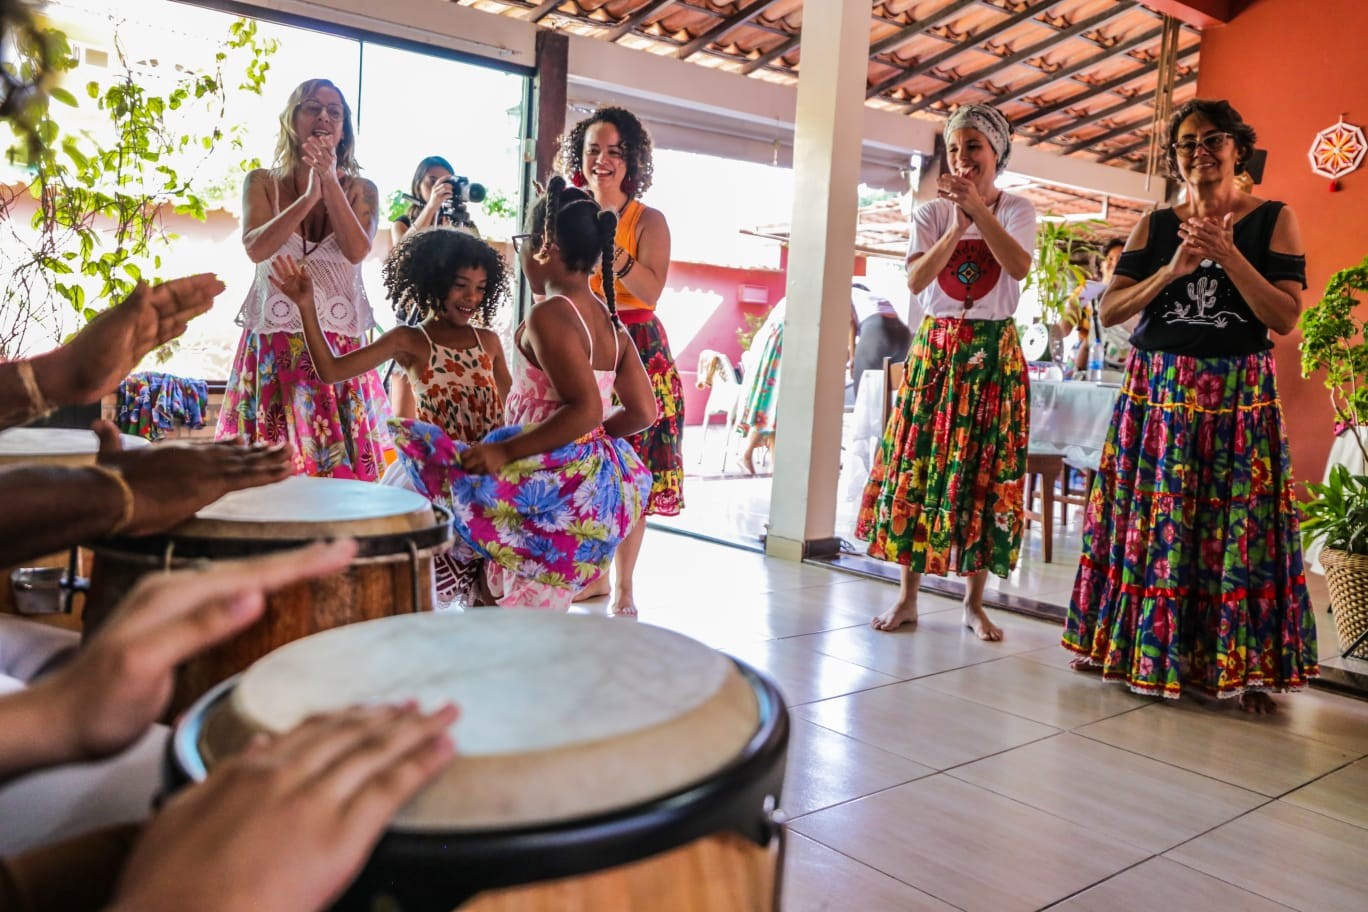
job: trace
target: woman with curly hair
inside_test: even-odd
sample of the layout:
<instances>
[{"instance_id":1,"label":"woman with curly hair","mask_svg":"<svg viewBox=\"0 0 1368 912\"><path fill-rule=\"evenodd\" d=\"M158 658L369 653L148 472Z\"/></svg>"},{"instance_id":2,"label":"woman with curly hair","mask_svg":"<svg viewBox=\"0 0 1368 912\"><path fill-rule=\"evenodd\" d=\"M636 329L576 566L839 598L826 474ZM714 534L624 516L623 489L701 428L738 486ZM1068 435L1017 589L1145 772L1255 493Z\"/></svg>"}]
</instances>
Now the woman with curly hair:
<instances>
[{"instance_id":1,"label":"woman with curly hair","mask_svg":"<svg viewBox=\"0 0 1368 912\"><path fill-rule=\"evenodd\" d=\"M488 244L454 227L416 229L393 249L383 268L385 288L397 312L417 314L419 323L394 327L372 343L340 356L334 352L322 329L312 303L312 278L298 262L286 256L277 261L271 282L298 305L315 370L325 382L336 383L394 360L405 373L404 395L396 401L394 425L401 439L414 420L438 427L452 440L474 443L503 423L503 410L512 378L497 334L489 329L499 304L507 298L507 274L501 257ZM472 604L481 570L480 555L459 543L434 561L436 603L441 606ZM419 490L415 471L402 454L381 479L383 484Z\"/></svg>"},{"instance_id":2,"label":"woman with curly hair","mask_svg":"<svg viewBox=\"0 0 1368 912\"><path fill-rule=\"evenodd\" d=\"M562 139L558 168L575 186L586 189L601 208L617 213L618 223L611 266L618 313L639 352L655 392L658 417L653 425L629 441L652 473L652 487L646 514L675 515L682 509L683 462L681 449L684 406L682 385L664 328L654 312L665 285L670 259L670 232L664 215L638 200L651 186L653 175L651 138L636 116L621 107L606 106L574 126ZM618 549L615 560L616 586L610 608L614 614L636 615L632 579L646 530L644 517ZM606 573L581 593L581 600L609 594ZM603 297L603 277L596 273L591 280L592 291Z\"/></svg>"},{"instance_id":3,"label":"woman with curly hair","mask_svg":"<svg viewBox=\"0 0 1368 912\"><path fill-rule=\"evenodd\" d=\"M1138 316L1122 387L1086 510L1082 550L1062 645L1077 654L1074 669L1099 669L1104 679L1125 682L1134 692L1175 699L1188 690L1241 700L1243 710L1261 715L1275 710L1269 691L1298 690L1318 673L1315 622L1306 586L1289 454L1277 390L1270 330L1284 335L1295 329L1306 284L1304 250L1293 211L1280 202L1260 199L1240 189L1238 178L1255 149L1255 132L1227 101L1192 99L1170 118L1168 168L1186 185L1185 201L1140 218L1100 302L1101 323L1112 327Z\"/></svg>"},{"instance_id":4,"label":"woman with curly hair","mask_svg":"<svg viewBox=\"0 0 1368 912\"><path fill-rule=\"evenodd\" d=\"M373 480L380 475L390 443L386 423L390 412L379 375L370 371L336 386L324 382L312 368L302 337L303 325L295 305L270 282L270 261L282 255L306 262L313 281L317 317L331 345L344 354L361 346L361 337L375 325L362 280L360 264L370 252L378 221L378 197L374 183L359 176L350 108L337 87L326 79L310 79L297 86L282 114L274 168L250 171L244 183L243 244L256 269L255 280L235 321L244 329L231 370L215 436L219 439L246 438L249 442L288 443L294 448L296 470L301 474Z\"/></svg>"}]
</instances>

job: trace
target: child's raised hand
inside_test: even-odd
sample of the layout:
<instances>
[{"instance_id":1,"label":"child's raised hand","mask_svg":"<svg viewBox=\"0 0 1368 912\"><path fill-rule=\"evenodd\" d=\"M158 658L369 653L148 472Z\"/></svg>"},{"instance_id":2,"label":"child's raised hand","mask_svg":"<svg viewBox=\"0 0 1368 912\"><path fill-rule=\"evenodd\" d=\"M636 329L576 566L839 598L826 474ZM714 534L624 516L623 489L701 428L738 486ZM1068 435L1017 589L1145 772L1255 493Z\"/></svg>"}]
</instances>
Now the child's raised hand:
<instances>
[{"instance_id":1,"label":"child's raised hand","mask_svg":"<svg viewBox=\"0 0 1368 912\"><path fill-rule=\"evenodd\" d=\"M498 471L509 461L509 454L503 445L496 443L476 443L463 450L461 456L461 467L469 472L479 474L492 474Z\"/></svg>"},{"instance_id":2,"label":"child's raised hand","mask_svg":"<svg viewBox=\"0 0 1368 912\"><path fill-rule=\"evenodd\" d=\"M272 263L270 278L271 284L302 308L305 304L312 305L313 297L312 279L306 267L291 256L285 255L276 258Z\"/></svg>"}]
</instances>

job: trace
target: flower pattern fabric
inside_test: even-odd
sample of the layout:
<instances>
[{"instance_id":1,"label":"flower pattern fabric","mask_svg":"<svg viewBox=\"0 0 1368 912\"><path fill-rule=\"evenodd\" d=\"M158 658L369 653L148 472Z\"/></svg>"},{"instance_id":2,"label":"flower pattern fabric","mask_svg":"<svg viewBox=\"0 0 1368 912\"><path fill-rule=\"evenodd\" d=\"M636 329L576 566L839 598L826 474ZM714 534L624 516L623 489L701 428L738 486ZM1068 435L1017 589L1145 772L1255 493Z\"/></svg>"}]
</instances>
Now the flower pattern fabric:
<instances>
[{"instance_id":1,"label":"flower pattern fabric","mask_svg":"<svg viewBox=\"0 0 1368 912\"><path fill-rule=\"evenodd\" d=\"M297 474L372 481L378 479L385 465L385 452L391 446L386 424L390 416L388 399L375 370L337 384L326 384L317 376L302 333L245 333L238 344L215 434L219 441L240 436L250 442L291 444ZM359 349L362 340L330 333L324 334L338 356Z\"/></svg>"},{"instance_id":2,"label":"flower pattern fabric","mask_svg":"<svg viewBox=\"0 0 1368 912\"><path fill-rule=\"evenodd\" d=\"M1220 696L1236 696L1248 690L1296 690L1318 673L1315 621L1306 588L1290 463L1271 354L1205 358L1167 353L1133 352L1085 514L1083 547L1062 644L1101 669L1104 679L1123 681L1135 692L1177 698L1186 685Z\"/></svg>"},{"instance_id":3,"label":"flower pattern fabric","mask_svg":"<svg viewBox=\"0 0 1368 912\"><path fill-rule=\"evenodd\" d=\"M775 428L774 421L777 411L778 383L782 351L783 321L781 317L772 321L768 320L762 328L761 350L751 375L744 378L742 384L739 410L736 421L736 430L739 435L746 436L754 429L766 434L773 434Z\"/></svg>"},{"instance_id":4,"label":"flower pattern fabric","mask_svg":"<svg viewBox=\"0 0 1368 912\"><path fill-rule=\"evenodd\" d=\"M646 511L648 515L676 516L684 507L683 492L684 474L682 448L684 417L684 400L682 383L663 326L655 315L637 311L624 311L622 315L626 330L638 349L655 394L658 416L655 424L641 433L627 439L652 474L652 487Z\"/></svg>"},{"instance_id":5,"label":"flower pattern fabric","mask_svg":"<svg viewBox=\"0 0 1368 912\"><path fill-rule=\"evenodd\" d=\"M1024 520L1023 491L1029 417L1025 364L1014 324L1010 320L988 321L928 317L923 321L910 349L903 378L859 510L855 535L870 542L868 554L879 559L898 562L916 572L943 575L952 572L964 575L986 570L1006 578L1018 560Z\"/></svg>"}]
</instances>

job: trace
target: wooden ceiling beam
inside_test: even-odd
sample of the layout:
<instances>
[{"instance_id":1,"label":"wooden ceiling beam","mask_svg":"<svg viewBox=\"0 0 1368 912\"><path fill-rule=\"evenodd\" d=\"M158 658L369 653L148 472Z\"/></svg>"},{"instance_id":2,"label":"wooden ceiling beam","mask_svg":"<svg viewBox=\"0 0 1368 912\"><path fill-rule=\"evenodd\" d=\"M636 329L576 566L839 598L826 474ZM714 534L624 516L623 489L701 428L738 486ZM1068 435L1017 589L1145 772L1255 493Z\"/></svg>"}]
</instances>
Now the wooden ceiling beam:
<instances>
[{"instance_id":1,"label":"wooden ceiling beam","mask_svg":"<svg viewBox=\"0 0 1368 912\"><path fill-rule=\"evenodd\" d=\"M1104 154L1096 160L1099 163L1104 163L1113 159L1119 157L1147 148L1151 142L1147 135L1146 137L1132 144L1115 149Z\"/></svg>"},{"instance_id":2,"label":"wooden ceiling beam","mask_svg":"<svg viewBox=\"0 0 1368 912\"><path fill-rule=\"evenodd\" d=\"M978 83L1001 71L1047 51L1058 44L1074 36L1105 23L1128 12L1134 4L1128 0L1123 0L1113 7L1070 25L1049 38L1007 56L987 67L967 75L958 83L926 96L908 108L909 113L923 110L935 103L949 97L952 93L970 85Z\"/></svg>"},{"instance_id":3,"label":"wooden ceiling beam","mask_svg":"<svg viewBox=\"0 0 1368 912\"><path fill-rule=\"evenodd\" d=\"M616 42L631 32L656 13L675 2L675 0L651 0L621 20L607 35L605 39L611 42Z\"/></svg>"},{"instance_id":4,"label":"wooden ceiling beam","mask_svg":"<svg viewBox=\"0 0 1368 912\"><path fill-rule=\"evenodd\" d=\"M1162 34L1162 29L1154 29L1120 43L1109 46L1099 46L1099 53L1082 59L1061 69L1049 72L1044 78L1010 89L1005 93L995 97L994 105L1003 105L1044 89L1088 68L1095 66L1114 56L1124 54L1137 47L1159 39Z\"/></svg>"},{"instance_id":5,"label":"wooden ceiling beam","mask_svg":"<svg viewBox=\"0 0 1368 912\"><path fill-rule=\"evenodd\" d=\"M1152 115L1147 117L1124 124L1107 130L1100 134L1064 147L1064 154L1069 155L1087 148L1102 144L1121 135L1145 129L1152 122Z\"/></svg>"},{"instance_id":6,"label":"wooden ceiling beam","mask_svg":"<svg viewBox=\"0 0 1368 912\"><path fill-rule=\"evenodd\" d=\"M1143 93L1125 98L1122 102L1088 114L1085 118L1070 123L1042 135L1029 138L1032 145L1044 142L1053 142L1060 136L1071 134L1082 128L1119 113L1135 105L1147 102L1154 98L1157 93L1157 86ZM1197 74L1193 72L1174 81L1174 89L1196 81Z\"/></svg>"},{"instance_id":7,"label":"wooden ceiling beam","mask_svg":"<svg viewBox=\"0 0 1368 912\"><path fill-rule=\"evenodd\" d=\"M1046 117L1103 93L1111 92L1126 84L1153 72L1152 66L1145 64L1104 82L1089 86L1087 90L1041 108L1013 121L1015 126L1020 127L1041 118ZM1195 44L1179 52L1176 60L1180 61L1198 52L1200 45Z\"/></svg>"},{"instance_id":8,"label":"wooden ceiling beam","mask_svg":"<svg viewBox=\"0 0 1368 912\"><path fill-rule=\"evenodd\" d=\"M934 26L956 14L968 7L978 5L983 0L957 0L924 18L903 26L900 30L873 43L870 48L871 58L891 51L913 39L930 27Z\"/></svg>"},{"instance_id":9,"label":"wooden ceiling beam","mask_svg":"<svg viewBox=\"0 0 1368 912\"><path fill-rule=\"evenodd\" d=\"M965 42L918 62L915 66L906 68L868 89L866 93L867 99L880 95L930 70L967 50L970 45ZM1041 0L1022 10L1003 19L973 36L971 40L974 46L987 41L1025 20L1046 11L1057 4L1060 0Z\"/></svg>"},{"instance_id":10,"label":"wooden ceiling beam","mask_svg":"<svg viewBox=\"0 0 1368 912\"><path fill-rule=\"evenodd\" d=\"M694 38L682 47L676 54L678 59L685 60L706 46L722 39L730 32L761 13L778 0L756 0L748 6L739 9L733 14Z\"/></svg>"}]
</instances>

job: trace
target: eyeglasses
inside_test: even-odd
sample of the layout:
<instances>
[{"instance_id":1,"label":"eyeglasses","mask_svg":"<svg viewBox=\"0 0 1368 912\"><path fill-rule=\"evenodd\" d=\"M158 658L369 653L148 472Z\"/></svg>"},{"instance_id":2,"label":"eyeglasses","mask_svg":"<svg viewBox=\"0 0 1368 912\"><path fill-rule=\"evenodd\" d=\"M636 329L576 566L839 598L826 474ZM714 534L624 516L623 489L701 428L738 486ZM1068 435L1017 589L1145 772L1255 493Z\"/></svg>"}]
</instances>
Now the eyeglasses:
<instances>
[{"instance_id":1,"label":"eyeglasses","mask_svg":"<svg viewBox=\"0 0 1368 912\"><path fill-rule=\"evenodd\" d=\"M1194 156L1199 145L1213 155L1221 150L1233 135L1227 132L1215 132L1207 135L1198 140L1186 140L1172 144L1172 148L1177 155L1186 158L1190 158Z\"/></svg>"},{"instance_id":2,"label":"eyeglasses","mask_svg":"<svg viewBox=\"0 0 1368 912\"><path fill-rule=\"evenodd\" d=\"M513 234L511 238L512 245L515 253L520 253L522 243L525 240L533 237L533 235L529 233Z\"/></svg>"},{"instance_id":3,"label":"eyeglasses","mask_svg":"<svg viewBox=\"0 0 1368 912\"><path fill-rule=\"evenodd\" d=\"M341 120L345 114L344 109L338 105L328 105L326 106L316 102L306 102L299 106L300 112L310 117L317 117L326 110L330 118L334 120Z\"/></svg>"}]
</instances>

